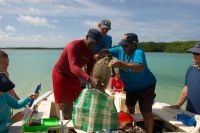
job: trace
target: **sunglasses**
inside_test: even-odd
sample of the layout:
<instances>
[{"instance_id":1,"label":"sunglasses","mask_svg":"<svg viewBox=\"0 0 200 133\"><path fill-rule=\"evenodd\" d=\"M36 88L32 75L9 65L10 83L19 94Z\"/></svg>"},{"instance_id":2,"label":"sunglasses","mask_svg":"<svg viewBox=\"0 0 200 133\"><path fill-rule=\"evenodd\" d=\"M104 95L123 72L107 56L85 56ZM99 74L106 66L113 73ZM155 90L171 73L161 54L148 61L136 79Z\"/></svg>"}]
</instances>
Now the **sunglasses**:
<instances>
[{"instance_id":1,"label":"sunglasses","mask_svg":"<svg viewBox=\"0 0 200 133\"><path fill-rule=\"evenodd\" d=\"M199 56L200 54L200 53L191 53L194 55Z\"/></svg>"}]
</instances>

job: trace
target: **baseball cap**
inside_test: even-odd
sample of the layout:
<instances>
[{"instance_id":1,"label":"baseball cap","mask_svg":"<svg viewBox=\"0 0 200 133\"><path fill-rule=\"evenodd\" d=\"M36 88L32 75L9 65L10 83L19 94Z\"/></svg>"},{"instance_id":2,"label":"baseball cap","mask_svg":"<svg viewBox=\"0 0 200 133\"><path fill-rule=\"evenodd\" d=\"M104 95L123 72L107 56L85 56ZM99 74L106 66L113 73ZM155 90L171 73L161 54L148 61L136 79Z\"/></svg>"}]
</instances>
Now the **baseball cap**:
<instances>
[{"instance_id":1,"label":"baseball cap","mask_svg":"<svg viewBox=\"0 0 200 133\"><path fill-rule=\"evenodd\" d=\"M133 43L134 42L138 43L138 36L134 33L125 33L122 38L122 39L118 44L122 46L128 45L129 43Z\"/></svg>"},{"instance_id":2,"label":"baseball cap","mask_svg":"<svg viewBox=\"0 0 200 133\"><path fill-rule=\"evenodd\" d=\"M7 92L11 90L15 87L15 84L11 81L10 80L6 75L5 73L0 73L0 91L3 92Z\"/></svg>"},{"instance_id":3,"label":"baseball cap","mask_svg":"<svg viewBox=\"0 0 200 133\"><path fill-rule=\"evenodd\" d=\"M194 45L196 46L194 46L188 50L188 52L195 53L200 53L200 42L198 42Z\"/></svg>"},{"instance_id":4,"label":"baseball cap","mask_svg":"<svg viewBox=\"0 0 200 133\"><path fill-rule=\"evenodd\" d=\"M100 24L102 28L106 28L110 30L111 30L111 21L109 20L102 20L100 23Z\"/></svg>"},{"instance_id":5,"label":"baseball cap","mask_svg":"<svg viewBox=\"0 0 200 133\"><path fill-rule=\"evenodd\" d=\"M92 37L90 38L95 39L93 40L97 42L96 43L100 42L100 41L102 37L101 33L96 29L91 29L93 28L89 29L88 34L87 32L87 36Z\"/></svg>"}]
</instances>

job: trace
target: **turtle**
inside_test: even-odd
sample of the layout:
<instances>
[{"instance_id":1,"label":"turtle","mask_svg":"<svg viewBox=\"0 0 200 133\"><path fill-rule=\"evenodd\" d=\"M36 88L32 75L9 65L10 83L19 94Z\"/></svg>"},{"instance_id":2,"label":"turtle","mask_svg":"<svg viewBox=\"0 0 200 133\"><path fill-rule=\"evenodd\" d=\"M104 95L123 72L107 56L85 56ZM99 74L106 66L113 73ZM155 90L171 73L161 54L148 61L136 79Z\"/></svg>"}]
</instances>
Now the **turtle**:
<instances>
[{"instance_id":1,"label":"turtle","mask_svg":"<svg viewBox=\"0 0 200 133\"><path fill-rule=\"evenodd\" d=\"M104 91L106 88L110 80L111 74L112 71L110 65L109 67L109 62L110 62L112 58L111 58L107 56L106 57L102 57L104 58L98 60L94 65L93 70L92 68L92 72L90 76L94 78L99 79L102 83L103 84L99 87L98 85L95 89L98 89Z\"/></svg>"}]
</instances>

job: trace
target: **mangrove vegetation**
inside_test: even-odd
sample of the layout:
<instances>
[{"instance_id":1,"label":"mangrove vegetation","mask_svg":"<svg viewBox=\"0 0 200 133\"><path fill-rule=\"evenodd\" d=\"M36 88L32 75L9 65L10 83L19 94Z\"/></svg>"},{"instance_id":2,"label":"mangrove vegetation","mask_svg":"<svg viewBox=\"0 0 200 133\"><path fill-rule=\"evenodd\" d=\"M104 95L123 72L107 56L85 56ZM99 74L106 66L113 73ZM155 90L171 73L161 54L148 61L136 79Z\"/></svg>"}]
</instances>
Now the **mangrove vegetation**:
<instances>
[{"instance_id":1,"label":"mangrove vegetation","mask_svg":"<svg viewBox=\"0 0 200 133\"><path fill-rule=\"evenodd\" d=\"M182 42L178 41L176 42L143 42L139 43L138 47L143 49L146 52L168 52L179 53L183 53L187 52L188 49L194 46L196 42L199 42L197 41L188 41Z\"/></svg>"}]
</instances>

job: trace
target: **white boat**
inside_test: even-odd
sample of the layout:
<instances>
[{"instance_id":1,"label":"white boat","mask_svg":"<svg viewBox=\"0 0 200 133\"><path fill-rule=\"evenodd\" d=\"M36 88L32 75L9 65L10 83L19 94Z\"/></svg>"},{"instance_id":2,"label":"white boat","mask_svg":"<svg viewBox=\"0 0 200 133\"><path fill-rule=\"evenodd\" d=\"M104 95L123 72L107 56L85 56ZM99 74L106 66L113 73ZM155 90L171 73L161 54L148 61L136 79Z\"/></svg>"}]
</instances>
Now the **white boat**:
<instances>
[{"instance_id":1,"label":"white boat","mask_svg":"<svg viewBox=\"0 0 200 133\"><path fill-rule=\"evenodd\" d=\"M200 116L191 113L183 110L181 109L173 109L169 107L169 104L158 102L156 101L153 106L153 113L155 120L155 127L159 127L160 132L175 132L196 133L200 133ZM37 99L35 100L31 109L30 108L28 112L26 115L27 117L31 116L38 119L47 118L51 118L55 117L59 118L56 112L56 108L54 102L54 96L52 91L48 91L42 95ZM66 130L73 128L73 124L71 120L64 120L60 117L59 126L55 128L51 128L47 131L59 132L63 133L68 131ZM196 122L196 126L188 126L184 124L180 121L176 119L177 114L186 114L195 118L197 123ZM125 94L116 94L114 97L114 102L118 111L124 111L126 110L125 103ZM23 121L20 121L12 124L9 130L9 133L20 133L24 132L22 127ZM137 113L133 115L135 121L134 123L139 125L143 120L143 119L140 113ZM80 130L74 129L79 133L84 133L86 132ZM36 108L37 112L32 111Z\"/></svg>"},{"instance_id":2,"label":"white boat","mask_svg":"<svg viewBox=\"0 0 200 133\"><path fill-rule=\"evenodd\" d=\"M35 119L40 119L53 118L57 117L56 118L60 119L57 115L56 110L54 99L54 96L52 91L48 91L42 95L35 100L31 108L29 109L25 109L24 111L26 115L25 119L29 119L27 118L30 117L30 116ZM62 118L59 122L59 124L60 126L54 128L50 128L47 132L51 132L62 133L67 132L67 130L73 128L73 124L71 120L63 120ZM24 133L23 128L22 126L24 122L24 120L17 122L12 124L9 129L8 133ZM86 133L84 132L79 130L75 130L79 133ZM35 113L34 110L37 110Z\"/></svg>"}]
</instances>

